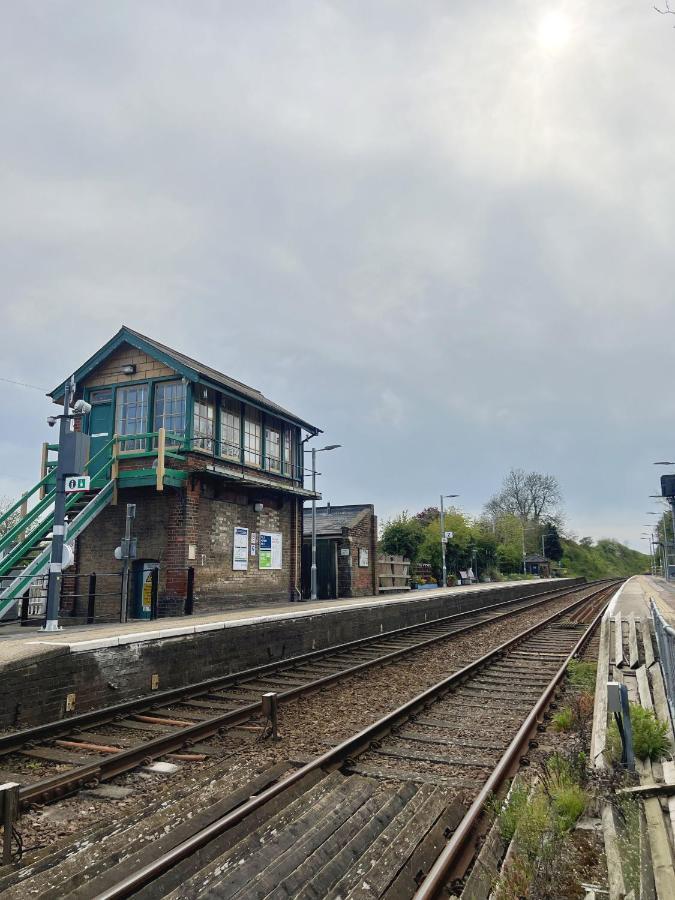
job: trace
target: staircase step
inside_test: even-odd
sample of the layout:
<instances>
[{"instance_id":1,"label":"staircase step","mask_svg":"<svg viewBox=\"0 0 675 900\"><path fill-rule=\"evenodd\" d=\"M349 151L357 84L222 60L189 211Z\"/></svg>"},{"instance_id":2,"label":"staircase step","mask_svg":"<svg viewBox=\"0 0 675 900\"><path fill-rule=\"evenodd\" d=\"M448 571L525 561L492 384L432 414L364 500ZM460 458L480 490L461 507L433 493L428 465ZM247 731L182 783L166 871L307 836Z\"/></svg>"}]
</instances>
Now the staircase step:
<instances>
[{"instance_id":1,"label":"staircase step","mask_svg":"<svg viewBox=\"0 0 675 900\"><path fill-rule=\"evenodd\" d=\"M328 893L346 874L356 861L364 855L372 844L394 819L417 791L417 786L407 784L399 792L389 797L352 838L347 840L342 849L326 862L322 868L313 875L294 896L294 900L324 900ZM281 900L289 894L275 893L270 896L270 900Z\"/></svg>"}]
</instances>

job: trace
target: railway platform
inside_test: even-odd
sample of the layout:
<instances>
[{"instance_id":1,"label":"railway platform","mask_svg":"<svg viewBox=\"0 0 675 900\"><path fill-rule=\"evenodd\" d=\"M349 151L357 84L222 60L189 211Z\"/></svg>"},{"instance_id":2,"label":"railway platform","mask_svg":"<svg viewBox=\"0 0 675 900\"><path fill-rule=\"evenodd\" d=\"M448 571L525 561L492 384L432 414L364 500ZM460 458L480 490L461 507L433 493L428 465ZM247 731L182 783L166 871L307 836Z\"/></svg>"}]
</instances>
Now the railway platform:
<instances>
[{"instance_id":1,"label":"railway platform","mask_svg":"<svg viewBox=\"0 0 675 900\"><path fill-rule=\"evenodd\" d=\"M0 633L0 726L27 725L79 711L91 710L159 690L177 687L205 678L239 672L251 667L416 624L430 622L442 616L473 610L575 583L570 579L542 579L441 589L356 599L298 603L196 616L70 628L49 635L32 629L28 634Z\"/></svg>"}]
</instances>

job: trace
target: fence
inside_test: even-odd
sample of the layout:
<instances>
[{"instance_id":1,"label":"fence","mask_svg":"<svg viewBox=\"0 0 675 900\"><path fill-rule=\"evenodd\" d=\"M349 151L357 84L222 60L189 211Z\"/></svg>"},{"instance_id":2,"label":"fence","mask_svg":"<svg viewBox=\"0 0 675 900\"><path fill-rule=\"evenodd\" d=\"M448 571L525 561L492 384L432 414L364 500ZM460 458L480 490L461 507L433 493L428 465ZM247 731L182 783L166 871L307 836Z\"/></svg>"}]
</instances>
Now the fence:
<instances>
[{"instance_id":1,"label":"fence","mask_svg":"<svg viewBox=\"0 0 675 900\"><path fill-rule=\"evenodd\" d=\"M410 578L410 561L401 556L380 554L377 561L378 566L379 591L382 592L396 591L400 592L409 590L410 586L409 582Z\"/></svg>"},{"instance_id":2,"label":"fence","mask_svg":"<svg viewBox=\"0 0 675 900\"><path fill-rule=\"evenodd\" d=\"M675 721L675 629L667 624L656 605L652 597L650 601L659 656L659 661L663 675L668 706L671 718L671 722Z\"/></svg>"},{"instance_id":3,"label":"fence","mask_svg":"<svg viewBox=\"0 0 675 900\"><path fill-rule=\"evenodd\" d=\"M180 568L157 566L144 572L140 584L130 572L126 605L122 602L123 572L103 572L79 573L63 572L58 618L62 625L100 624L137 619L153 619L169 615L192 615L194 610L195 572L194 567ZM45 622L49 575L32 576L30 585L17 604L14 615L2 621L1 625L19 621L22 625L37 626ZM0 578L0 590L4 586Z\"/></svg>"}]
</instances>

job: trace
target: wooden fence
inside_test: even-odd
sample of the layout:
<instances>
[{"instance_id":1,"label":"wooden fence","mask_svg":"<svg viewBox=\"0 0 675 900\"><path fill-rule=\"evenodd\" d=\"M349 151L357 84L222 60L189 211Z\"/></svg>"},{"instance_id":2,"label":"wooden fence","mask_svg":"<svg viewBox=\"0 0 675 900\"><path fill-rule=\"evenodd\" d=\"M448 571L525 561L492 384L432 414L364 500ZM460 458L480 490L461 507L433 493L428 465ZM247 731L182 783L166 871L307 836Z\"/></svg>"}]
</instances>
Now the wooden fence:
<instances>
[{"instance_id":1,"label":"wooden fence","mask_svg":"<svg viewBox=\"0 0 675 900\"><path fill-rule=\"evenodd\" d=\"M377 561L378 567L379 592L400 592L410 590L410 561L401 556L380 554Z\"/></svg>"}]
</instances>

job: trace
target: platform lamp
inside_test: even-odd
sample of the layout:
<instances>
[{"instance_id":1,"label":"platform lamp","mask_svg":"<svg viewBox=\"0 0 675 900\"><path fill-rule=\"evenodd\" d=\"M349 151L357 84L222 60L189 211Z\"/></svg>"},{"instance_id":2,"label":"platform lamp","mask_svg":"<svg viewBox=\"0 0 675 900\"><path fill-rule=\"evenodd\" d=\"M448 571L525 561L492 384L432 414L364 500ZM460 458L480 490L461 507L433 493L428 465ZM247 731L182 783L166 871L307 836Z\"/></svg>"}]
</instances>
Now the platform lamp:
<instances>
[{"instance_id":1,"label":"platform lamp","mask_svg":"<svg viewBox=\"0 0 675 900\"><path fill-rule=\"evenodd\" d=\"M668 564L668 540L665 517L662 522L663 526L663 575L666 581L669 581ZM660 519L664 514L653 511L647 511L647 515L658 516ZM655 499L664 499L659 495L649 495ZM658 536L658 524L655 528ZM671 508L671 516L672 514L672 506Z\"/></svg>"},{"instance_id":2,"label":"platform lamp","mask_svg":"<svg viewBox=\"0 0 675 900\"><path fill-rule=\"evenodd\" d=\"M652 534L644 534L640 535L642 540L647 540L649 543L650 565L651 574L655 576L655 571L653 554L652 541Z\"/></svg>"},{"instance_id":3,"label":"platform lamp","mask_svg":"<svg viewBox=\"0 0 675 900\"><path fill-rule=\"evenodd\" d=\"M340 448L343 445L333 444L320 448L312 447L310 451L305 449L305 453L311 452L312 462L312 520L311 553L310 600L317 601L317 577L316 554L316 453L321 452L329 451Z\"/></svg>"},{"instance_id":4,"label":"platform lamp","mask_svg":"<svg viewBox=\"0 0 675 900\"><path fill-rule=\"evenodd\" d=\"M460 496L457 494L451 494L447 495L440 495L440 521L441 543L442 565L442 586L446 588L447 584L446 550L447 540L445 533L444 506L444 499L452 499Z\"/></svg>"}]
</instances>

